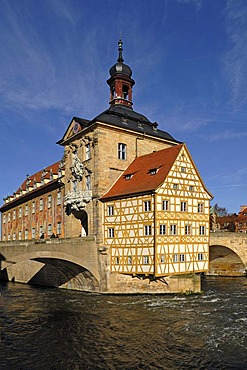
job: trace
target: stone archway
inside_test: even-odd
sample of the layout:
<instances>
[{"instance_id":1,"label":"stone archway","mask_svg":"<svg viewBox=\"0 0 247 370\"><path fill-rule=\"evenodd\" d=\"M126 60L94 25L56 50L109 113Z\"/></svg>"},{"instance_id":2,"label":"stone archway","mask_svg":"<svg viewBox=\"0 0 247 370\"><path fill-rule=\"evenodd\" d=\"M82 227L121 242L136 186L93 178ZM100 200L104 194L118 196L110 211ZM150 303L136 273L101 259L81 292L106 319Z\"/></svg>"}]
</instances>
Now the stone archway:
<instances>
[{"instance_id":1,"label":"stone archway","mask_svg":"<svg viewBox=\"0 0 247 370\"><path fill-rule=\"evenodd\" d=\"M246 276L246 267L244 263L240 257L231 249L221 245L211 245L209 248L209 271L205 274L209 275L224 276Z\"/></svg>"}]
</instances>

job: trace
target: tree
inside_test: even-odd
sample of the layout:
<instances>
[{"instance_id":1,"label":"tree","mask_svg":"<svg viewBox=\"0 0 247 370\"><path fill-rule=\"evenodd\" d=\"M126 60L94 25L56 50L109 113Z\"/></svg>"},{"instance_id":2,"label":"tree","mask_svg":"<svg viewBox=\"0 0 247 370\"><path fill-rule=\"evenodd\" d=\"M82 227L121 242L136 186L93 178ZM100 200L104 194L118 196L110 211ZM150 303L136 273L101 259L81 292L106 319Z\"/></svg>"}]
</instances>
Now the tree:
<instances>
[{"instance_id":1,"label":"tree","mask_svg":"<svg viewBox=\"0 0 247 370\"><path fill-rule=\"evenodd\" d=\"M224 207L220 207L217 203L213 206L213 208L218 217L228 216L229 214L228 210Z\"/></svg>"}]
</instances>

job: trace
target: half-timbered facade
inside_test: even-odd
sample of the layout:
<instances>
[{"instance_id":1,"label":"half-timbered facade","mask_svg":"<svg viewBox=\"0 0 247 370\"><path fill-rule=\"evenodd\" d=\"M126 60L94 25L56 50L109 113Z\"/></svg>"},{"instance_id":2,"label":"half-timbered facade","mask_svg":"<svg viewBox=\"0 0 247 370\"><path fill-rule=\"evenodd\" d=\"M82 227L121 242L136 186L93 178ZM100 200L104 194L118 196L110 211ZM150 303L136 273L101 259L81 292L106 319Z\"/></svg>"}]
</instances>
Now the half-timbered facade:
<instances>
[{"instance_id":1,"label":"half-timbered facade","mask_svg":"<svg viewBox=\"0 0 247 370\"><path fill-rule=\"evenodd\" d=\"M101 199L104 205L104 240L106 245L110 247L111 253L111 271L126 274L164 276L207 271L208 267L209 217L209 203L211 196L205 187L185 144L176 146L136 158L112 187Z\"/></svg>"}]
</instances>

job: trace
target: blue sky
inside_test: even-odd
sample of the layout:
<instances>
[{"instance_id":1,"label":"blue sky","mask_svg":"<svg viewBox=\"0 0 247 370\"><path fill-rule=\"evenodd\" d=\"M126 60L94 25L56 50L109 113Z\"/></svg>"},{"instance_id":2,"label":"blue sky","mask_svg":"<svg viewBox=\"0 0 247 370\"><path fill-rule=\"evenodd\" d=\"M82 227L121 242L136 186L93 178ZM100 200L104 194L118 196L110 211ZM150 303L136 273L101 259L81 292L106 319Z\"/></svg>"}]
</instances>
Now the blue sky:
<instances>
[{"instance_id":1,"label":"blue sky","mask_svg":"<svg viewBox=\"0 0 247 370\"><path fill-rule=\"evenodd\" d=\"M1 140L0 153L0 198L13 193L25 179L26 174L32 174L60 159L63 155L63 148L55 144L61 138L73 116L91 119L109 107L108 70L117 60L117 41L121 32L124 45L123 55L126 63L132 68L135 84L133 92L134 110L145 115L152 121L157 121L160 129L167 131L177 139L186 143L208 189L214 196L213 202L225 207L231 212L238 212L240 205L247 204L247 164L245 151L247 132L247 0L127 0L123 1L107 0L0 0L0 136Z\"/></svg>"}]
</instances>

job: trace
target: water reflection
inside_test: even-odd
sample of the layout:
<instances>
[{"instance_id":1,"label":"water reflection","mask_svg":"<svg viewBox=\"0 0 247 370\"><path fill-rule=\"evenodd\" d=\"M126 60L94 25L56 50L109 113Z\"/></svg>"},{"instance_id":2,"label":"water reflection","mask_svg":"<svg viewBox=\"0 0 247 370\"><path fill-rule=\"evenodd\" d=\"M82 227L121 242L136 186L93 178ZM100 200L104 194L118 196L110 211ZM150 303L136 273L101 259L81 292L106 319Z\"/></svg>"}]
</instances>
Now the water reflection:
<instances>
[{"instance_id":1,"label":"water reflection","mask_svg":"<svg viewBox=\"0 0 247 370\"><path fill-rule=\"evenodd\" d=\"M0 314L1 336L0 368L7 369L131 369L241 369L245 367L247 359L246 308L247 278L242 278L208 278L203 282L204 295L171 295L167 296L157 295L115 296L91 294L55 289L46 289L11 283L0 286Z\"/></svg>"}]
</instances>

